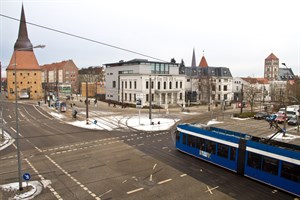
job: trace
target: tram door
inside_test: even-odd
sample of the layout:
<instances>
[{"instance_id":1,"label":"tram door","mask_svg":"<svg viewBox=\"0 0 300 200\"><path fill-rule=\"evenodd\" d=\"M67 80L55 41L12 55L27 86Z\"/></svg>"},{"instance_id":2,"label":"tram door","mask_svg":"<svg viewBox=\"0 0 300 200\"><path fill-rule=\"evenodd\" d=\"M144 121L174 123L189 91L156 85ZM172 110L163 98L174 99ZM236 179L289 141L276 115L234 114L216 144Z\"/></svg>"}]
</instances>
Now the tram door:
<instances>
[{"instance_id":1,"label":"tram door","mask_svg":"<svg viewBox=\"0 0 300 200\"><path fill-rule=\"evenodd\" d=\"M238 155L237 166L237 173L240 175L244 175L245 160L246 152L246 142L248 141L241 139L239 143Z\"/></svg>"}]
</instances>

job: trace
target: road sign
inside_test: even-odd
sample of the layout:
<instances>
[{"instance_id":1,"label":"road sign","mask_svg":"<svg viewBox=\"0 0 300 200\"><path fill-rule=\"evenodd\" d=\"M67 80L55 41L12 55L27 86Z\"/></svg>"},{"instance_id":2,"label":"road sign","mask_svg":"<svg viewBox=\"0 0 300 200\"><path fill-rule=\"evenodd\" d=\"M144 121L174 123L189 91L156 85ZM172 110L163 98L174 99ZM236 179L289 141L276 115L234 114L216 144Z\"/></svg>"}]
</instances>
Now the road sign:
<instances>
[{"instance_id":1,"label":"road sign","mask_svg":"<svg viewBox=\"0 0 300 200\"><path fill-rule=\"evenodd\" d=\"M136 100L136 108L142 108L143 107L142 103L142 99L138 98Z\"/></svg>"},{"instance_id":2,"label":"road sign","mask_svg":"<svg viewBox=\"0 0 300 200\"><path fill-rule=\"evenodd\" d=\"M28 173L24 173L23 175L23 179L26 181L29 181L31 177L32 176Z\"/></svg>"}]
</instances>

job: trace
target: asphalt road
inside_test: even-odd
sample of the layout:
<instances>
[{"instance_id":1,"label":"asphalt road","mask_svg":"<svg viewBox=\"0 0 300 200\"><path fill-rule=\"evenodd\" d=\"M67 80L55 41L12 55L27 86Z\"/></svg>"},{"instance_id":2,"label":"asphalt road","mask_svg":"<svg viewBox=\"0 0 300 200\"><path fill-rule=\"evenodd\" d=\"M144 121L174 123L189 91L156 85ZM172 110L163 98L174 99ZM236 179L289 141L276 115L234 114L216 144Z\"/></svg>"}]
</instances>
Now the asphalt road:
<instances>
[{"instance_id":1,"label":"asphalt road","mask_svg":"<svg viewBox=\"0 0 300 200\"><path fill-rule=\"evenodd\" d=\"M19 117L20 147L22 154L22 172L29 172L32 176L32 180L48 179L52 181L51 186L45 189L37 198L45 200L49 199L81 199L163 199L285 199L294 199L294 197L268 186L238 175L216 166L199 160L177 151L174 147L174 136L172 130L168 131L148 132L129 129L110 131L88 130L68 125L64 121L54 118L43 109L35 105L25 104L19 104ZM17 168L16 151L15 146L11 146L0 152L0 184L17 182ZM5 102L4 114L6 123L6 130L15 138L15 119L14 104ZM183 120L189 122L199 122L206 123L212 116L206 113L186 117L182 116ZM229 127L244 127L238 122L232 122ZM219 116L228 119L227 115Z\"/></svg>"}]
</instances>

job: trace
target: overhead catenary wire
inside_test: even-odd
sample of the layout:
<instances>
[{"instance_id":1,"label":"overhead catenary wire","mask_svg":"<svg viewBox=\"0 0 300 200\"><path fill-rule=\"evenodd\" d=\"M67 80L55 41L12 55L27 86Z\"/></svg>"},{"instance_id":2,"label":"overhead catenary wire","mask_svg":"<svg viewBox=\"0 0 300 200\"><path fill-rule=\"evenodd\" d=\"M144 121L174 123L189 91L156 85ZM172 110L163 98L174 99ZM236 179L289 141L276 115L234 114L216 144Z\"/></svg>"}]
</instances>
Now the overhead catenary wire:
<instances>
[{"instance_id":1,"label":"overhead catenary wire","mask_svg":"<svg viewBox=\"0 0 300 200\"><path fill-rule=\"evenodd\" d=\"M167 62L167 61L151 56L135 51L117 46L102 42L92 39L78 35L74 34L64 31L59 30L45 26L30 22L26 21L22 21L22 20L5 15L0 13L0 16L3 17L13 20L21 22L25 22L27 24L34 26L51 31L66 35L80 39L95 43L113 48L124 51L128 52L145 57L153 59L159 61L163 62Z\"/></svg>"}]
</instances>

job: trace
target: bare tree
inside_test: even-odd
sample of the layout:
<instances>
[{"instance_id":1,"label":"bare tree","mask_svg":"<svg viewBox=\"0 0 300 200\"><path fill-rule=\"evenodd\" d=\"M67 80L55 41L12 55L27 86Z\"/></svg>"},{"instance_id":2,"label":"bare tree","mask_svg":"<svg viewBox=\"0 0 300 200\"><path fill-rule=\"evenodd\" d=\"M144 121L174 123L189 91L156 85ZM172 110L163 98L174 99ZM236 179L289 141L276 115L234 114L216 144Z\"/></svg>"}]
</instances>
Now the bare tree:
<instances>
[{"instance_id":1,"label":"bare tree","mask_svg":"<svg viewBox=\"0 0 300 200\"><path fill-rule=\"evenodd\" d=\"M244 93L244 97L249 103L251 108L251 112L253 112L253 109L255 101L259 99L260 100L262 93L260 89L258 88L256 84L246 84L248 85L244 85L244 90L243 88Z\"/></svg>"}]
</instances>

